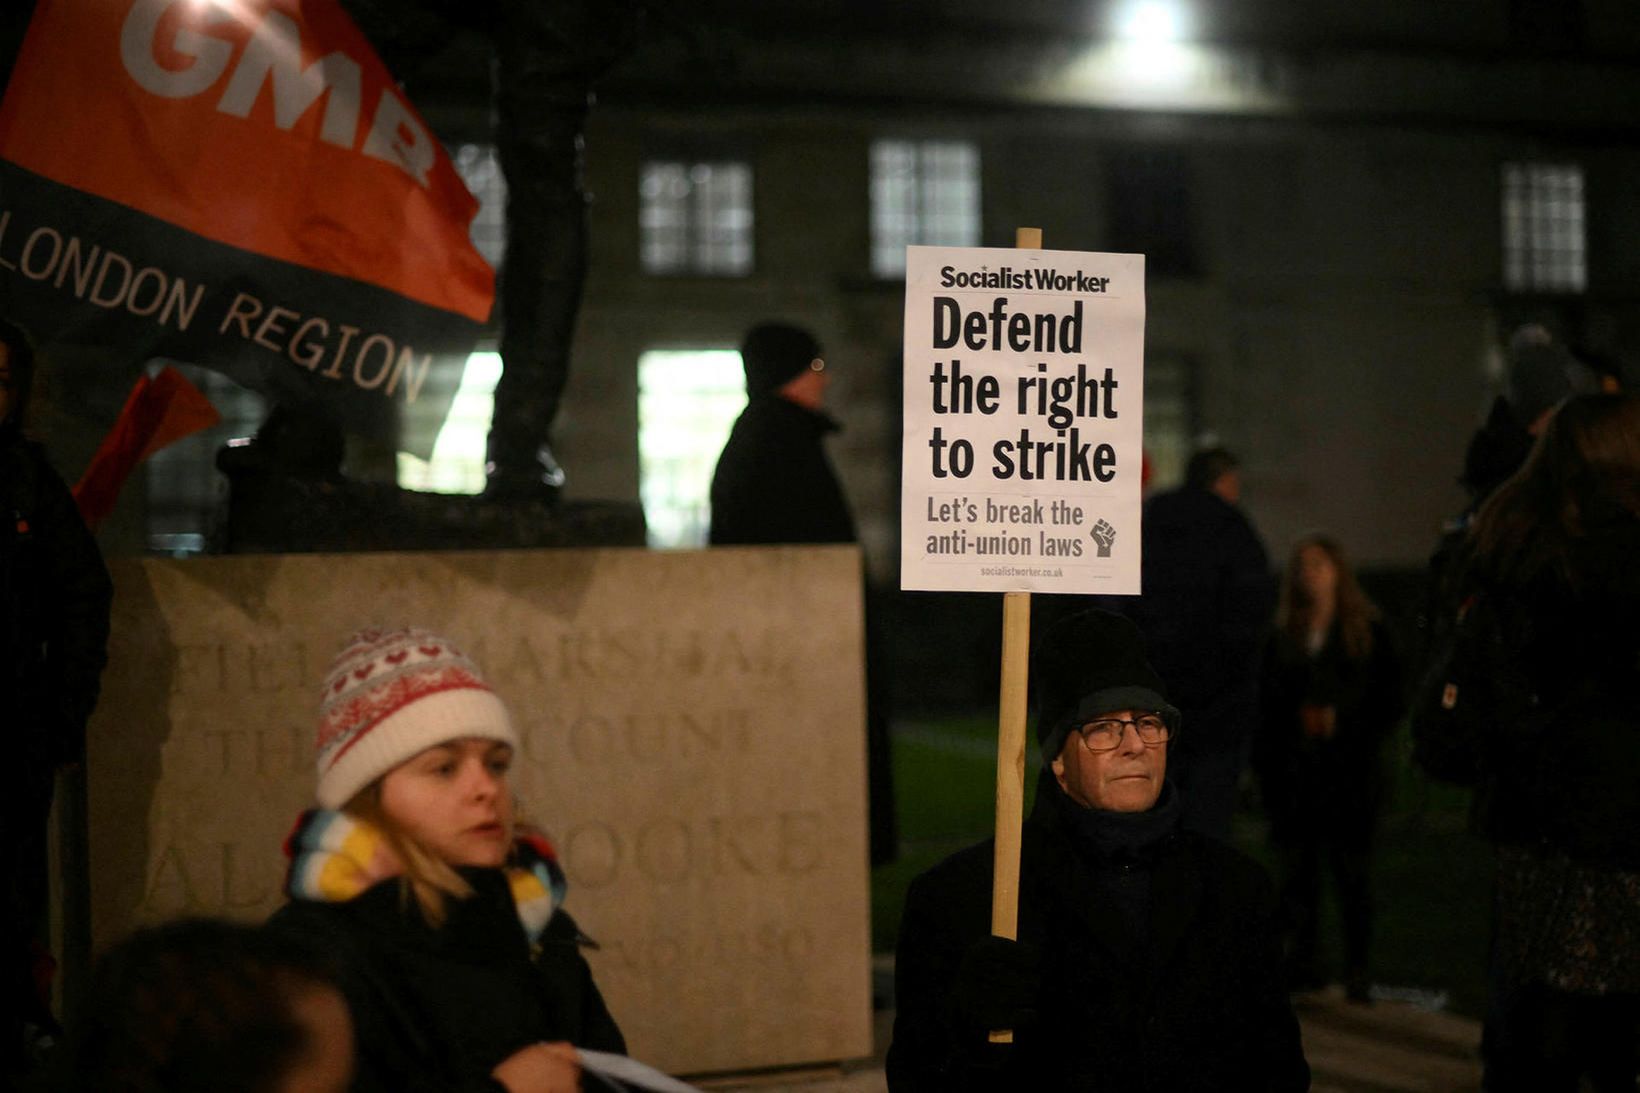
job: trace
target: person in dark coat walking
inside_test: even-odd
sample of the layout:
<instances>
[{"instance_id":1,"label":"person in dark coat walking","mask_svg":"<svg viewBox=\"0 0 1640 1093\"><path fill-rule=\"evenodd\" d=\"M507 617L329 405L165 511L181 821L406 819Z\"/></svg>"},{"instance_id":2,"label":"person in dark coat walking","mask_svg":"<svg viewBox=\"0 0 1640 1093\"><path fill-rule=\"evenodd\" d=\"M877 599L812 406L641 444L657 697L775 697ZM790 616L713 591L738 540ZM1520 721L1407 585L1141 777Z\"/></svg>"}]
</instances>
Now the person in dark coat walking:
<instances>
[{"instance_id":1,"label":"person in dark coat walking","mask_svg":"<svg viewBox=\"0 0 1640 1093\"><path fill-rule=\"evenodd\" d=\"M588 941L562 907L565 878L548 843L515 824L507 774L518 740L507 711L467 658L442 637L414 628L360 631L340 654L326 680L318 739L318 809L305 813L287 842L289 902L269 922L331 955L357 1031L356 1093L558 1092L580 1088L572 1046L622 1053L626 1046L579 950Z\"/></svg>"},{"instance_id":2,"label":"person in dark coat walking","mask_svg":"<svg viewBox=\"0 0 1640 1093\"><path fill-rule=\"evenodd\" d=\"M1572 1091L1586 1078L1593 1090L1632 1090L1640 1076L1640 712L1635 697L1640 650L1640 422L1640 398L1601 393L1572 397L1553 414L1524 465L1480 508L1466 543L1459 584L1466 608L1460 632L1485 616L1494 619L1471 677L1450 682L1444 702L1468 721L1414 723L1419 735L1471 723L1484 726L1474 739L1444 743L1473 749L1475 827L1496 846L1494 922L1482 1053L1487 1091Z\"/></svg>"},{"instance_id":3,"label":"person in dark coat walking","mask_svg":"<svg viewBox=\"0 0 1640 1093\"><path fill-rule=\"evenodd\" d=\"M782 323L764 323L749 330L741 348L749 402L734 425L718 461L710 488L711 521L708 540L711 545L819 544L856 542L855 524L840 483L822 444L840 426L823 409L829 378L819 342L805 329Z\"/></svg>"},{"instance_id":4,"label":"person in dark coat walking","mask_svg":"<svg viewBox=\"0 0 1640 1093\"><path fill-rule=\"evenodd\" d=\"M1263 716L1254 742L1253 759L1270 825L1270 838L1282 857L1282 906L1289 930L1288 962L1290 983L1299 987L1319 986L1328 981L1316 959L1323 861L1336 882L1345 942L1345 983L1348 996L1359 1003L1369 1000L1368 959L1372 926L1371 847L1385 791L1382 748L1404 708L1400 665L1376 608L1361 590L1341 544L1326 535L1310 535L1297 543L1283 577L1274 632L1266 649L1261 697Z\"/></svg>"},{"instance_id":5,"label":"person in dark coat walking","mask_svg":"<svg viewBox=\"0 0 1640 1093\"><path fill-rule=\"evenodd\" d=\"M1183 487L1151 497L1143 509L1142 597L1114 607L1135 620L1144 636L1147 654L1192 729L1171 750L1172 775L1181 792L1185 827L1228 840L1245 753L1258 717L1257 691L1260 655L1272 607L1274 584L1263 542L1239 504L1241 484L1238 460L1224 448L1209 448L1192 456Z\"/></svg>"},{"instance_id":6,"label":"person in dark coat walking","mask_svg":"<svg viewBox=\"0 0 1640 1093\"><path fill-rule=\"evenodd\" d=\"M1229 846L1180 827L1180 798L1167 777L1169 743L1180 731L1180 715L1142 654L1139 636L1131 621L1097 610L1063 619L1048 632L1037 656L1038 738L1048 764L1023 834L1017 942L990 936L993 845L989 841L958 853L917 878L907 893L896 958L896 1019L886 1072L892 1093L1011 1090L1223 1091L1308 1089L1309 1073L1282 974L1271 887L1261 868ZM987 1032L1011 1028L1013 1043L991 1043Z\"/></svg>"},{"instance_id":7,"label":"person in dark coat walking","mask_svg":"<svg viewBox=\"0 0 1640 1093\"><path fill-rule=\"evenodd\" d=\"M858 541L854 521L837 475L823 447L823 440L840 428L824 408L829 377L820 344L808 330L784 323L763 323L747 332L741 349L748 401L721 453L710 486L711 521L707 540L713 545L755 545L851 543ZM890 750L885 639L868 597L866 616L870 857L873 866L891 862L898 854Z\"/></svg>"},{"instance_id":8,"label":"person in dark coat walking","mask_svg":"<svg viewBox=\"0 0 1640 1093\"><path fill-rule=\"evenodd\" d=\"M36 1043L59 1032L34 977L48 896L47 827L57 771L83 759L86 724L95 706L106 655L112 585L95 541L81 518L71 494L39 445L24 438L23 427L36 362L30 341L19 328L0 319L0 669L5 681L0 719L12 752L0 769L0 928L0 1002L4 1006L1 1063L7 1073L24 1068L25 1030Z\"/></svg>"}]
</instances>

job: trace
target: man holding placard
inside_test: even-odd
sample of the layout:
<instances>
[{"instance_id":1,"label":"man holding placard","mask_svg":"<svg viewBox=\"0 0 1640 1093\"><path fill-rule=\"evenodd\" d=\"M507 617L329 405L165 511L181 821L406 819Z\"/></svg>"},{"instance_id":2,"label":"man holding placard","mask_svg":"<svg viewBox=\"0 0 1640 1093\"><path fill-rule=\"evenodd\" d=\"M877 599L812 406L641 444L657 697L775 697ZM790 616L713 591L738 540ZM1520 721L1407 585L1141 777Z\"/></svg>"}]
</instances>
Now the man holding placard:
<instances>
[{"instance_id":1,"label":"man holding placard","mask_svg":"<svg viewBox=\"0 0 1640 1093\"><path fill-rule=\"evenodd\" d=\"M1020 870L1018 941L990 936L991 843L958 852L914 881L907 895L896 961L896 1023L886 1071L893 1092L982 1090L1305 1090L1310 1083L1298 1027L1285 991L1271 888L1260 866L1220 842L1180 828L1179 796L1166 777L1168 749L1183 727L1129 620L1104 612L1089 612L1064 619L1045 635L1034 662L1039 709L1037 735L1046 767L1024 835ZM994 1042L994 1029L1013 1029L1013 1042Z\"/></svg>"},{"instance_id":2,"label":"man holding placard","mask_svg":"<svg viewBox=\"0 0 1640 1093\"><path fill-rule=\"evenodd\" d=\"M911 247L907 258L901 532L903 589L1004 592L996 838L951 857L914 881L907 895L896 961L897 1017L887 1068L890 1090L1304 1090L1310 1079L1283 981L1270 886L1260 867L1230 848L1180 827L1180 797L1167 778L1169 747L1182 725L1131 621L1102 611L1070 616L1048 631L1036 659L1039 743L1046 766L1029 822L1020 829L1030 593L1136 594L1141 590L1140 490L1143 405L1144 259L1141 255L1043 251L1039 230L1021 228L1016 250Z\"/></svg>"}]
</instances>

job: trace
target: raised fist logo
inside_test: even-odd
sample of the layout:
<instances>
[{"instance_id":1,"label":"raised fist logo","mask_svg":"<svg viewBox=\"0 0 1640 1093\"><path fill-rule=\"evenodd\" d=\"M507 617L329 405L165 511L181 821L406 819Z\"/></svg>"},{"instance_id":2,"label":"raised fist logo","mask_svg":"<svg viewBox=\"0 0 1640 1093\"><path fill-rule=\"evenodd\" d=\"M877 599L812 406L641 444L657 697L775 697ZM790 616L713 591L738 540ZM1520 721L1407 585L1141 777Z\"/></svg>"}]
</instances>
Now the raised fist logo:
<instances>
[{"instance_id":1,"label":"raised fist logo","mask_svg":"<svg viewBox=\"0 0 1640 1093\"><path fill-rule=\"evenodd\" d=\"M1116 529L1109 523L1101 517L1096 523L1090 533L1097 545L1097 556L1101 558L1108 558L1116 535Z\"/></svg>"}]
</instances>

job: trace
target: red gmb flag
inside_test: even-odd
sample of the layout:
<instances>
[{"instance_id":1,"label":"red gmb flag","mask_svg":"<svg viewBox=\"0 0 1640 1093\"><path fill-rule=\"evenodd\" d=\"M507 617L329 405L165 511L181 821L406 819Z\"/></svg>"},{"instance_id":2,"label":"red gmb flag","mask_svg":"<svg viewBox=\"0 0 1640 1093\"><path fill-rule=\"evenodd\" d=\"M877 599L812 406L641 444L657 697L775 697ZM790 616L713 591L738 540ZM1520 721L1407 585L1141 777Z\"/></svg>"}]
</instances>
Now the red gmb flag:
<instances>
[{"instance_id":1,"label":"red gmb flag","mask_svg":"<svg viewBox=\"0 0 1640 1093\"><path fill-rule=\"evenodd\" d=\"M455 385L428 381L435 360L465 355L481 332L493 303L494 275L467 235L476 206L445 151L335 0L39 0L0 111L0 303L43 343L108 353L133 370L150 357L176 358L215 368L279 401L321 401L348 427L426 454ZM407 419L432 424L418 437L404 433Z\"/></svg>"},{"instance_id":2,"label":"red gmb flag","mask_svg":"<svg viewBox=\"0 0 1640 1093\"><path fill-rule=\"evenodd\" d=\"M125 481L143 459L171 443L217 424L221 416L205 395L175 369L167 365L151 378L144 372L134 385L115 424L99 446L84 474L72 489L83 520L95 529L112 511Z\"/></svg>"}]
</instances>

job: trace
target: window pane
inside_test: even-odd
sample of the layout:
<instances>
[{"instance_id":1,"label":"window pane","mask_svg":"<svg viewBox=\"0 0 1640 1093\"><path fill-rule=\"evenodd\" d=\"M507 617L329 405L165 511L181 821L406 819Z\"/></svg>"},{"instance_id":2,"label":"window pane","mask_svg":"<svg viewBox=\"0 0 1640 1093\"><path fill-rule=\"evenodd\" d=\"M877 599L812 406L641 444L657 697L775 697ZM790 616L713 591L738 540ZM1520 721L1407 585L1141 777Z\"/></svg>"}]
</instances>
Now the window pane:
<instances>
[{"instance_id":1,"label":"window pane","mask_svg":"<svg viewBox=\"0 0 1640 1093\"><path fill-rule=\"evenodd\" d=\"M743 367L739 353L728 349L644 352L639 360L640 489L650 546L668 548L704 546L709 524L709 487L715 464L734 421L746 404Z\"/></svg>"},{"instance_id":2,"label":"window pane","mask_svg":"<svg viewBox=\"0 0 1640 1093\"><path fill-rule=\"evenodd\" d=\"M401 451L397 456L397 482L400 487L413 490L459 494L478 494L484 489L487 438L493 412L493 394L502 370L500 353L488 351L469 354L447 417L437 436L430 460L425 460Z\"/></svg>"},{"instance_id":3,"label":"window pane","mask_svg":"<svg viewBox=\"0 0 1640 1093\"><path fill-rule=\"evenodd\" d=\"M1581 168L1574 165L1507 164L1502 171L1502 231L1505 287L1513 291L1581 292L1587 287L1584 182Z\"/></svg>"},{"instance_id":4,"label":"window pane","mask_svg":"<svg viewBox=\"0 0 1640 1093\"><path fill-rule=\"evenodd\" d=\"M699 274L741 275L751 272L753 220L750 165L740 163L647 162L640 175L640 262L644 272L664 274L694 273Z\"/></svg>"},{"instance_id":5,"label":"window pane","mask_svg":"<svg viewBox=\"0 0 1640 1093\"><path fill-rule=\"evenodd\" d=\"M980 241L980 207L979 158L977 147L967 142L914 142L885 140L874 142L871 150L872 272L879 277L903 277L906 245L974 246Z\"/></svg>"}]
</instances>

